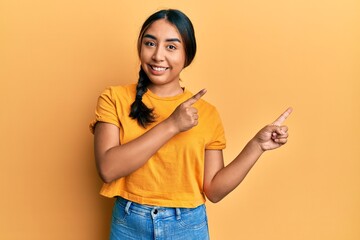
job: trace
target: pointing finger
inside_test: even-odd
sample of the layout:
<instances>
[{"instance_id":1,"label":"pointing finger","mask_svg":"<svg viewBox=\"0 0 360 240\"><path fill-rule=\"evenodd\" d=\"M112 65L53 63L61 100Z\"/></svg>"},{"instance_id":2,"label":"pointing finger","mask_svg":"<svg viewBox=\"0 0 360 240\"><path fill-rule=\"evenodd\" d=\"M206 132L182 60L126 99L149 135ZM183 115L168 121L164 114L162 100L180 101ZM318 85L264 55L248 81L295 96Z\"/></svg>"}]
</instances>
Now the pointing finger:
<instances>
[{"instance_id":1,"label":"pointing finger","mask_svg":"<svg viewBox=\"0 0 360 240\"><path fill-rule=\"evenodd\" d=\"M282 125L282 124L288 117L291 113L292 112L292 108L290 107L273 122L272 125L278 126Z\"/></svg>"},{"instance_id":2,"label":"pointing finger","mask_svg":"<svg viewBox=\"0 0 360 240\"><path fill-rule=\"evenodd\" d=\"M186 106L190 106L197 102L203 95L207 92L206 89L204 89L200 90L197 94L194 95L190 98L184 102L182 103L185 104Z\"/></svg>"}]
</instances>

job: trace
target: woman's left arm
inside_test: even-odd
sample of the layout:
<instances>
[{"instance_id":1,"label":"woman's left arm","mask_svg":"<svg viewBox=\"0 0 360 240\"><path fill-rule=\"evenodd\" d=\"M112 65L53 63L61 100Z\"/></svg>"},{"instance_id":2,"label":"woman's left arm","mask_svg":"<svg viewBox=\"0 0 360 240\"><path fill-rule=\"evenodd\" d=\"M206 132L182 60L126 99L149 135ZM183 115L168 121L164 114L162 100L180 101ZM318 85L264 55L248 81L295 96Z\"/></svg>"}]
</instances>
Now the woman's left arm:
<instances>
[{"instance_id":1,"label":"woman's left arm","mask_svg":"<svg viewBox=\"0 0 360 240\"><path fill-rule=\"evenodd\" d=\"M204 192L209 200L212 202L218 202L238 186L263 153L268 150L276 149L283 145L287 142L288 134L288 128L281 125L293 110L289 108L275 121L271 124L266 126L257 133L248 143L235 159L225 167L224 164L222 150L206 150L205 153L204 188Z\"/></svg>"}]
</instances>

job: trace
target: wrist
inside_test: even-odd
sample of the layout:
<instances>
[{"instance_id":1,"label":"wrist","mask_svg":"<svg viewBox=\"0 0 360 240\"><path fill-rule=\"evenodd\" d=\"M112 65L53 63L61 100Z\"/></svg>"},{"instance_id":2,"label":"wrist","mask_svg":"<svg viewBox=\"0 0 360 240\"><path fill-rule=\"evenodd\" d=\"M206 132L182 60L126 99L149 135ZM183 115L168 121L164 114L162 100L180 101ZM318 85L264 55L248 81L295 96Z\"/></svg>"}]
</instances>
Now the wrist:
<instances>
[{"instance_id":1,"label":"wrist","mask_svg":"<svg viewBox=\"0 0 360 240\"><path fill-rule=\"evenodd\" d=\"M248 144L251 148L252 150L257 152L260 156L262 154L267 150L264 150L259 142L254 138L252 138L249 142Z\"/></svg>"},{"instance_id":2,"label":"wrist","mask_svg":"<svg viewBox=\"0 0 360 240\"><path fill-rule=\"evenodd\" d=\"M164 125L165 130L169 132L170 134L175 135L179 133L180 132L176 125L176 123L175 125L171 118L168 118L166 119L161 123Z\"/></svg>"}]
</instances>

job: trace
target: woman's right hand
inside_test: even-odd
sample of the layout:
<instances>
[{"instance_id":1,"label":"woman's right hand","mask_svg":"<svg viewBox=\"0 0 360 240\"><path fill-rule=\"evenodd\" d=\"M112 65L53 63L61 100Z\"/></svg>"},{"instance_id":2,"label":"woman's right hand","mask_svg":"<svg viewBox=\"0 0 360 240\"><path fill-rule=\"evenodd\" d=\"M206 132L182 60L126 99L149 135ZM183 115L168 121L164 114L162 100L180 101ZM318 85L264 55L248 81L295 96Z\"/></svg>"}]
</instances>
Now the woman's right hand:
<instances>
[{"instance_id":1,"label":"woman's right hand","mask_svg":"<svg viewBox=\"0 0 360 240\"><path fill-rule=\"evenodd\" d=\"M203 89L190 98L179 105L169 117L167 120L171 122L174 127L175 127L177 132L181 132L186 131L192 128L198 124L198 118L199 118L197 109L191 105L195 104L206 92L206 89Z\"/></svg>"}]
</instances>

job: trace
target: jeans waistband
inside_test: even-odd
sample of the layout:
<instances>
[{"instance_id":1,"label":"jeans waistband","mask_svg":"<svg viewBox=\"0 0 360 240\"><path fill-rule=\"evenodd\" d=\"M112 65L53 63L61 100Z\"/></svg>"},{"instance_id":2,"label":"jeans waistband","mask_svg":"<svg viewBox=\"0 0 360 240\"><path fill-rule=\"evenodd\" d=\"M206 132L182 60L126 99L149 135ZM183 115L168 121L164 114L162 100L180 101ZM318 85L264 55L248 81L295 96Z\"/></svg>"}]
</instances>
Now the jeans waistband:
<instances>
[{"instance_id":1,"label":"jeans waistband","mask_svg":"<svg viewBox=\"0 0 360 240\"><path fill-rule=\"evenodd\" d=\"M145 205L130 201L121 197L117 197L117 198L116 202L122 206L127 214L131 214L132 213L140 215L155 218L153 217L162 218L176 216L176 219L181 219L181 214L185 214L197 208L181 208L163 207L159 206ZM198 208L201 207L205 207L201 204Z\"/></svg>"}]
</instances>

